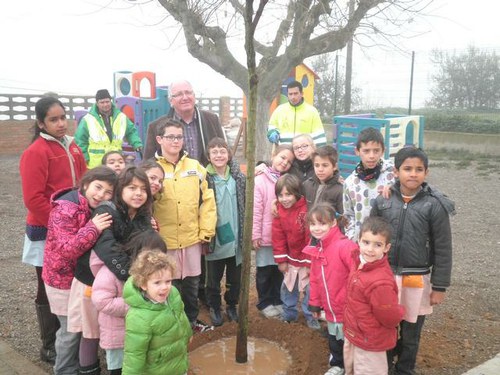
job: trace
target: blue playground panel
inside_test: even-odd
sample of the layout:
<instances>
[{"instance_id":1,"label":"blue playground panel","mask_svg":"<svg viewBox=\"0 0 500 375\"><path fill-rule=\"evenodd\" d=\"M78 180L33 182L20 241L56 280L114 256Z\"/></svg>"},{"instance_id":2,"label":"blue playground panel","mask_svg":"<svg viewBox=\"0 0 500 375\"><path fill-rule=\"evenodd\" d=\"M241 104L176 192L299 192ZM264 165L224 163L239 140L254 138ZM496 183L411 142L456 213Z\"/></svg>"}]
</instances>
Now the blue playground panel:
<instances>
[{"instance_id":1,"label":"blue playground panel","mask_svg":"<svg viewBox=\"0 0 500 375\"><path fill-rule=\"evenodd\" d=\"M333 145L337 150L339 154L338 166L341 175L345 178L352 172L360 160L355 151L356 143L359 133L364 129L368 127L372 127L379 130L382 134L384 138L385 148L384 158L388 159L392 157L403 147L409 145L414 145L423 149L424 120L424 116L411 116L392 114L387 114L382 118L376 118L374 113L365 114L338 116L334 116L335 132L335 140Z\"/></svg>"}]
</instances>

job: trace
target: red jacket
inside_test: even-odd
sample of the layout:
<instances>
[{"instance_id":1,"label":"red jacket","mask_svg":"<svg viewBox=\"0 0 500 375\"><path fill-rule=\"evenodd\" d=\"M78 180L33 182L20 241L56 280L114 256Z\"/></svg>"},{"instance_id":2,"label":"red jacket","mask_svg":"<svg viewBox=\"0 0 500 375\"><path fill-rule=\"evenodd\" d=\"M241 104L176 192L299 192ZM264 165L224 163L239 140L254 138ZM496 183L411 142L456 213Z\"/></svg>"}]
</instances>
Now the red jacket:
<instances>
[{"instance_id":1,"label":"red jacket","mask_svg":"<svg viewBox=\"0 0 500 375\"><path fill-rule=\"evenodd\" d=\"M46 134L42 133L23 153L20 160L20 171L22 186L24 203L28 211L26 220L28 225L47 227L50 210L50 198L53 193L61 189L75 187L82 176L86 171L86 166L84 157L80 149L74 142L72 137L66 136L70 143L67 149L58 141L54 138Z\"/></svg>"},{"instance_id":2,"label":"red jacket","mask_svg":"<svg viewBox=\"0 0 500 375\"><path fill-rule=\"evenodd\" d=\"M371 351L385 351L395 347L397 338L397 327L404 314L404 307L398 304L398 289L386 255L382 259L371 263L364 264L362 268L353 270L349 279L346 307L344 313L344 335L354 345L364 350ZM359 251L355 251L354 260L359 268Z\"/></svg>"},{"instance_id":3,"label":"red jacket","mask_svg":"<svg viewBox=\"0 0 500 375\"><path fill-rule=\"evenodd\" d=\"M48 226L48 230L44 252L44 260L42 274L42 278L47 285L58 289L69 290L73 278L77 260L80 256L90 250L97 240L100 234L100 232L90 219L91 212L87 199L76 190L69 189L54 194L52 201L53 208L50 214Z\"/></svg>"},{"instance_id":4,"label":"red jacket","mask_svg":"<svg viewBox=\"0 0 500 375\"><path fill-rule=\"evenodd\" d=\"M325 312L327 322L339 323L343 323L343 313L345 306L348 280L350 271L354 268L352 253L358 246L342 234L338 226L334 226L322 240L318 241L317 246L308 246L302 251L311 257L310 284L310 292L309 307L311 312L319 312L322 308Z\"/></svg>"},{"instance_id":5,"label":"red jacket","mask_svg":"<svg viewBox=\"0 0 500 375\"><path fill-rule=\"evenodd\" d=\"M282 263L286 262L297 267L310 266L310 258L302 251L309 241L310 237L307 221L307 204L305 198L301 197L291 208L287 209L278 203L278 211L279 217L273 218L272 227L272 244L275 263Z\"/></svg>"}]
</instances>

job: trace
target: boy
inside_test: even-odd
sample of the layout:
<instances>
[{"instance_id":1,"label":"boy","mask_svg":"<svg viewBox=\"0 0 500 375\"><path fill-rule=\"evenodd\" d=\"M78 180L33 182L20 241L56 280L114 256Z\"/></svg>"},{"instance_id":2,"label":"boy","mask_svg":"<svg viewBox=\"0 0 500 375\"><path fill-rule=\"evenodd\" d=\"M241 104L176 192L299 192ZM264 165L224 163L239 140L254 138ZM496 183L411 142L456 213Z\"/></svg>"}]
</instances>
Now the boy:
<instances>
[{"instance_id":1,"label":"boy","mask_svg":"<svg viewBox=\"0 0 500 375\"><path fill-rule=\"evenodd\" d=\"M370 216L381 216L391 223L393 231L389 256L389 262L396 277L396 282L400 290L400 302L406 309L405 315L400 325L400 337L394 352L389 360L392 361L393 354L398 356L395 366L396 374L413 374L416 360L421 332L426 315L432 313L432 306L441 303L444 299L446 289L450 284L452 261L452 242L449 215L454 213L454 203L445 196L429 186L425 181L428 171L428 158L422 150L414 147L407 147L399 150L395 157L395 177L399 179L391 189L390 198L376 197Z\"/></svg>"},{"instance_id":2,"label":"boy","mask_svg":"<svg viewBox=\"0 0 500 375\"><path fill-rule=\"evenodd\" d=\"M398 289L386 255L390 248L391 230L390 226L384 219L376 217L369 217L363 223L360 229L359 248L355 253L355 261L356 269L351 273L347 289L346 307L344 313L344 333L345 337L344 352L345 375L361 374L384 375L388 374L388 367L386 351L395 348L397 337L397 326L403 317L404 309L398 302Z\"/></svg>"},{"instance_id":3,"label":"boy","mask_svg":"<svg viewBox=\"0 0 500 375\"><path fill-rule=\"evenodd\" d=\"M214 191L216 200L217 216L216 234L210 245L210 253L205 256L207 275L206 295L208 304L210 308L210 316L213 326L219 326L223 324L223 319L221 311L221 289L220 285L225 269L226 271L226 290L224 296L226 304L226 314L229 321L238 321L236 305L239 299L242 256L242 247L245 200L246 178L242 173L237 162L233 161L230 149L226 141L216 136L207 145L208 152L207 179L209 185Z\"/></svg>"},{"instance_id":4,"label":"boy","mask_svg":"<svg viewBox=\"0 0 500 375\"><path fill-rule=\"evenodd\" d=\"M180 292L185 306L185 312L195 332L202 332L211 328L197 319L199 311L197 294L200 280L202 246L206 247L215 233L216 215L215 200L213 190L209 188L206 179L206 170L197 160L189 158L187 154L183 149L183 124L176 120L168 119L157 128L156 140L162 149L162 156L158 156L157 160L165 172L163 187L164 191L154 204L155 217L159 224L160 234L166 243L169 253L176 261L176 270L174 276L174 284Z\"/></svg>"},{"instance_id":5,"label":"boy","mask_svg":"<svg viewBox=\"0 0 500 375\"><path fill-rule=\"evenodd\" d=\"M359 238L359 230L361 225L365 218L369 216L372 202L382 191L384 187L394 182L393 169L392 163L382 158L384 154L384 140L382 134L375 128L369 127L364 129L359 133L355 151L361 160L352 173L345 179L343 190L343 203L344 215L348 220L348 224L345 233L348 238L355 241Z\"/></svg>"}]
</instances>

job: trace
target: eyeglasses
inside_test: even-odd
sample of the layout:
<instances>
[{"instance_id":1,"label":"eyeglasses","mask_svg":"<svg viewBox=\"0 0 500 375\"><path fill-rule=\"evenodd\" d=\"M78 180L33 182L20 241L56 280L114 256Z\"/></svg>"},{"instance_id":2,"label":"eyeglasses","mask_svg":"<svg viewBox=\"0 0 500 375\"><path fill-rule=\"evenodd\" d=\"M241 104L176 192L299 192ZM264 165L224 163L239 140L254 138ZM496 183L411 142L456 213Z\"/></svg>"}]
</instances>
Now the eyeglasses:
<instances>
[{"instance_id":1,"label":"eyeglasses","mask_svg":"<svg viewBox=\"0 0 500 375\"><path fill-rule=\"evenodd\" d=\"M210 155L215 156L219 155L223 156L228 155L228 151L224 149L222 150L210 150L209 153Z\"/></svg>"},{"instance_id":2,"label":"eyeglasses","mask_svg":"<svg viewBox=\"0 0 500 375\"><path fill-rule=\"evenodd\" d=\"M294 146L293 149L295 151L303 151L310 147L310 145L308 144L304 144L299 146Z\"/></svg>"},{"instance_id":3,"label":"eyeglasses","mask_svg":"<svg viewBox=\"0 0 500 375\"><path fill-rule=\"evenodd\" d=\"M166 139L170 142L178 141L179 142L183 140L183 135L164 135L160 137Z\"/></svg>"},{"instance_id":4,"label":"eyeglasses","mask_svg":"<svg viewBox=\"0 0 500 375\"><path fill-rule=\"evenodd\" d=\"M191 90L184 90L186 91L182 91L176 92L177 93L171 95L171 98L175 98L173 99L179 98L184 96L188 97L193 95L193 91Z\"/></svg>"}]
</instances>

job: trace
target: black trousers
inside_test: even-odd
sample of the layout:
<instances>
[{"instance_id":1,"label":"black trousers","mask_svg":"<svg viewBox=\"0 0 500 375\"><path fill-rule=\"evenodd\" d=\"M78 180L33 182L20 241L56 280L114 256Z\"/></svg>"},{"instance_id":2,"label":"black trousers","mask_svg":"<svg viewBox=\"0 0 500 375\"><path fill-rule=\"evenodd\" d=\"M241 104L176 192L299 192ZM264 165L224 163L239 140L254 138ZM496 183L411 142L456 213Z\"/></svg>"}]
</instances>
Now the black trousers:
<instances>
[{"instance_id":1,"label":"black trousers","mask_svg":"<svg viewBox=\"0 0 500 375\"><path fill-rule=\"evenodd\" d=\"M410 323L403 320L399 326L399 337L396 346L392 351L388 351L389 368L395 367L395 374L400 375L415 375L414 371L417 357L422 329L425 321L425 315L419 315L416 323ZM394 363L395 356L397 358Z\"/></svg>"},{"instance_id":2,"label":"black trousers","mask_svg":"<svg viewBox=\"0 0 500 375\"><path fill-rule=\"evenodd\" d=\"M211 260L206 262L207 283L205 290L208 305L216 310L221 308L221 282L225 270L226 274L226 285L224 296L224 300L228 306L236 306L238 303L240 290L241 268L241 264L236 266L236 256L218 260Z\"/></svg>"},{"instance_id":3,"label":"black trousers","mask_svg":"<svg viewBox=\"0 0 500 375\"><path fill-rule=\"evenodd\" d=\"M277 265L268 265L270 266L257 267L256 272L256 285L258 296L258 300L257 309L262 310L270 305L281 305L282 303L280 296L280 291L283 280L283 274L279 270Z\"/></svg>"}]
</instances>

